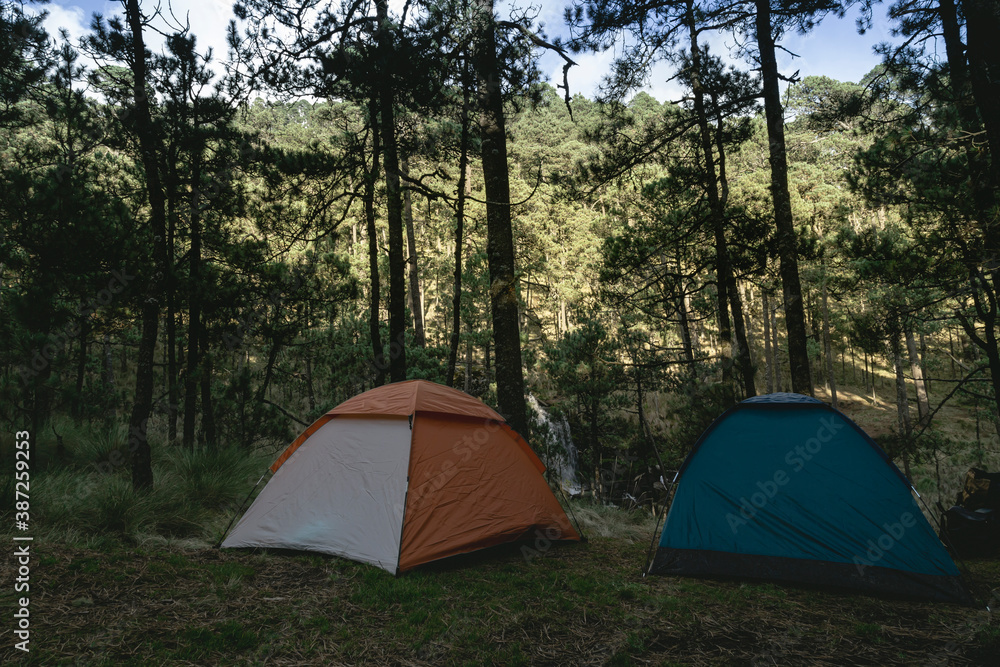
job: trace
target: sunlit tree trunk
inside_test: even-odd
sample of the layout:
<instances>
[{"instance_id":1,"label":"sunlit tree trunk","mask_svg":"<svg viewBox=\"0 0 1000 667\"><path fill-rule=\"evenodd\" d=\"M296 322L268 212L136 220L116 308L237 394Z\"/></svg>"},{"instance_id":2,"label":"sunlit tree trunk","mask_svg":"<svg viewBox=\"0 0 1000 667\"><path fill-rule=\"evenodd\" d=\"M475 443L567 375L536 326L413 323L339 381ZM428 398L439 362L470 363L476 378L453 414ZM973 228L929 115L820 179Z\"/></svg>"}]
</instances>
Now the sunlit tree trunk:
<instances>
[{"instance_id":1,"label":"sunlit tree trunk","mask_svg":"<svg viewBox=\"0 0 1000 667\"><path fill-rule=\"evenodd\" d=\"M458 347L460 343L462 276L462 264L463 256L465 208L466 199L470 185L469 173L470 87L468 72L468 59L463 57L462 74L462 90L463 94L460 141L459 174L456 208L456 220L454 266L454 283L452 304L453 312L447 379L448 386L454 386L454 377L457 364ZM466 391L468 391L469 369L466 368Z\"/></svg>"},{"instance_id":2,"label":"sunlit tree trunk","mask_svg":"<svg viewBox=\"0 0 1000 667\"><path fill-rule=\"evenodd\" d=\"M909 445L909 437L912 430L909 413L908 402L908 396L903 368L902 347L898 333L893 333L890 343L892 351L895 373L895 379L897 399L897 410L898 432L903 445L902 458L904 465L904 471L908 480L912 480L907 449Z\"/></svg>"},{"instance_id":3,"label":"sunlit tree trunk","mask_svg":"<svg viewBox=\"0 0 1000 667\"><path fill-rule=\"evenodd\" d=\"M771 176L771 194L774 206L780 274L782 281L792 392L813 395L810 374L804 306L798 268L797 241L788 186L788 171L784 132L784 118L780 100L779 80L772 29L770 0L755 0L757 42L759 51L769 149Z\"/></svg>"},{"instance_id":4,"label":"sunlit tree trunk","mask_svg":"<svg viewBox=\"0 0 1000 667\"><path fill-rule=\"evenodd\" d=\"M493 0L476 0L478 28L475 63L478 85L483 170L487 203L487 254L490 279L490 294L496 356L496 376L499 410L514 430L527 437L527 418L518 321L518 305L516 291L515 258L512 228L506 137L500 74L498 66Z\"/></svg>"},{"instance_id":5,"label":"sunlit tree trunk","mask_svg":"<svg viewBox=\"0 0 1000 667\"><path fill-rule=\"evenodd\" d=\"M831 397L831 403L834 408L838 408L837 386L834 371L834 366L829 319L829 310L827 280L824 264L823 279L821 287L823 339L827 370L827 379Z\"/></svg>"},{"instance_id":6,"label":"sunlit tree trunk","mask_svg":"<svg viewBox=\"0 0 1000 667\"><path fill-rule=\"evenodd\" d=\"M925 382L914 335L911 328L907 327L904 330L906 345L909 358L911 371L916 391L919 419L921 426L925 425L929 415L929 404Z\"/></svg>"},{"instance_id":7,"label":"sunlit tree trunk","mask_svg":"<svg viewBox=\"0 0 1000 667\"><path fill-rule=\"evenodd\" d=\"M775 390L773 354L771 336L771 316L768 291L762 287L761 291L763 316L762 314L765 358L765 373L767 393L773 393Z\"/></svg>"},{"instance_id":8,"label":"sunlit tree trunk","mask_svg":"<svg viewBox=\"0 0 1000 667\"><path fill-rule=\"evenodd\" d=\"M387 367L385 359L380 327L381 285L379 270L379 253L375 206L375 184L379 173L381 144L378 123L377 101L373 97L369 104L369 121L371 128L372 143L371 150L371 163L365 175L363 198L368 243L370 298L369 321L369 332L375 372L375 386L384 384Z\"/></svg>"},{"instance_id":9,"label":"sunlit tree trunk","mask_svg":"<svg viewBox=\"0 0 1000 667\"><path fill-rule=\"evenodd\" d=\"M414 343L420 347L425 347L425 338L423 304L423 296L420 286L418 257L416 244L412 204L412 193L408 187L403 189L403 215L407 239L407 270L409 286L408 293L408 300L414 324ZM402 176L409 177L409 171L407 159L403 159L401 162Z\"/></svg>"},{"instance_id":10,"label":"sunlit tree trunk","mask_svg":"<svg viewBox=\"0 0 1000 667\"><path fill-rule=\"evenodd\" d=\"M389 370L391 383L406 380L407 367L406 354L405 318L406 284L403 230L403 201L400 183L400 167L396 135L395 112L395 97L391 80L384 76L378 85L379 116L383 147L383 161L386 186L389 257L389 327L390 347ZM377 35L377 46L381 62L388 63L392 60L392 36L387 28L388 16L388 0L376 0L377 18L380 28Z\"/></svg>"}]
</instances>

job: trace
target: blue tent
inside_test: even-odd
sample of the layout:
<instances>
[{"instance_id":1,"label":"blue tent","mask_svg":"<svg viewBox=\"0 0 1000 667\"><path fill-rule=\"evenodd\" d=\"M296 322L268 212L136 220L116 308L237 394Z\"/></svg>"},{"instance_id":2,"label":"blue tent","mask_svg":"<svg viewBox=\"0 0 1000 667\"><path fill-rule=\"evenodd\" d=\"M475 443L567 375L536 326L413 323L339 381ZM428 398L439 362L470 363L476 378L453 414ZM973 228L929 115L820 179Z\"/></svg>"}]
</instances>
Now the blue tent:
<instances>
[{"instance_id":1,"label":"blue tent","mask_svg":"<svg viewBox=\"0 0 1000 667\"><path fill-rule=\"evenodd\" d=\"M973 601L955 565L917 505L908 481L877 444L845 415L815 399L797 394L778 393L747 399L718 418L700 438L679 471L679 481L650 571L655 574L736 577L832 586L925 599L966 603Z\"/></svg>"}]
</instances>

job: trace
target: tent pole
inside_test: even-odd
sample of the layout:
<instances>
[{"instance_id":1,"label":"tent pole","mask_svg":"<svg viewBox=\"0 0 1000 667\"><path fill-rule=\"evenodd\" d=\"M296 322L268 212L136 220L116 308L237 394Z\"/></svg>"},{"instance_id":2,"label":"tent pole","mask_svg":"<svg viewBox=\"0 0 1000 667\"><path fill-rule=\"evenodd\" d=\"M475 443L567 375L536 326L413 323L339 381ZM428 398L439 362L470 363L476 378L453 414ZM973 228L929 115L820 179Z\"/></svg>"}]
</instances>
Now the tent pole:
<instances>
[{"instance_id":1,"label":"tent pole","mask_svg":"<svg viewBox=\"0 0 1000 667\"><path fill-rule=\"evenodd\" d=\"M677 479L680 471L676 471L674 476L669 486L666 491L662 512L656 513L656 521L647 553L646 561L642 573L643 578L649 571L652 564L656 538L661 522L661 517L665 516L668 506L668 501ZM660 480L663 479L661 474Z\"/></svg>"},{"instance_id":2,"label":"tent pole","mask_svg":"<svg viewBox=\"0 0 1000 667\"><path fill-rule=\"evenodd\" d=\"M643 570L642 575L644 578L651 565L654 546L656 538L656 534L661 522L659 513L656 512L655 503L654 499L654 514L656 517L656 522L651 540L650 546L647 552L647 558ZM653 440L652 435L647 426L644 423L644 435L648 438L649 444L655 455L661 472L660 480L663 481L663 475L666 471L662 458ZM666 492L664 500L664 512L666 511L667 503L671 492L679 474L679 469L675 474Z\"/></svg>"},{"instance_id":3,"label":"tent pole","mask_svg":"<svg viewBox=\"0 0 1000 667\"><path fill-rule=\"evenodd\" d=\"M219 549L223 541L233 524L236 518L242 513L245 506L255 490L267 474L267 469L265 471L257 482L252 488L235 514L220 537L218 541L213 548Z\"/></svg>"},{"instance_id":4,"label":"tent pole","mask_svg":"<svg viewBox=\"0 0 1000 667\"><path fill-rule=\"evenodd\" d=\"M556 488L557 487L564 500L565 507L569 510L569 514L574 525L583 542L589 542L583 532L580 524L574 512L569 498L562 486L562 484L557 482ZM548 469L546 469L546 473L548 473Z\"/></svg>"}]
</instances>

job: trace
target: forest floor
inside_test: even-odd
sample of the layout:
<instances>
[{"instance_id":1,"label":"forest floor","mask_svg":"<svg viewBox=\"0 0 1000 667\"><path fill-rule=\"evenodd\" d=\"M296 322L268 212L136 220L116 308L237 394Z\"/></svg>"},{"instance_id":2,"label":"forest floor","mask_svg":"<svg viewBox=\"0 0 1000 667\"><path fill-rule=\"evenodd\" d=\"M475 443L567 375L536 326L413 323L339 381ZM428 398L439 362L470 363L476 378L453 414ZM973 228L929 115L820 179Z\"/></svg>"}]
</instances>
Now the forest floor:
<instances>
[{"instance_id":1,"label":"forest floor","mask_svg":"<svg viewBox=\"0 0 1000 667\"><path fill-rule=\"evenodd\" d=\"M35 541L31 577L31 652L14 651L10 613L0 629L2 662L14 664L154 665L158 664L393 665L487 664L510 665L671 665L734 664L757 665L994 665L1000 652L1000 623L984 609L896 600L788 586L639 576L648 540L634 537L594 537L586 544L558 544L535 555L516 546L496 548L395 577L375 567L319 555L225 551L155 540L129 546L74 547ZM967 563L980 583L994 590L1000 585L1000 562L975 561ZM14 607L12 587L6 585L0 596L3 609ZM2 580L13 581L12 559L4 559Z\"/></svg>"}]
</instances>

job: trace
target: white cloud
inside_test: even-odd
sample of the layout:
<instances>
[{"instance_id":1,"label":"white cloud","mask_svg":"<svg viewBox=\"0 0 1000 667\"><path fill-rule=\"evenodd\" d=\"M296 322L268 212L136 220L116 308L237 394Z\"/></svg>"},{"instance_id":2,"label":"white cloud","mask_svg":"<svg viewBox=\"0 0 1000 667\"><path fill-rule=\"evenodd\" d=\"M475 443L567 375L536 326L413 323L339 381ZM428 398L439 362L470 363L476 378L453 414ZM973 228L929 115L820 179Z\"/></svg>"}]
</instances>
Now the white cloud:
<instances>
[{"instance_id":1,"label":"white cloud","mask_svg":"<svg viewBox=\"0 0 1000 667\"><path fill-rule=\"evenodd\" d=\"M72 42L77 43L81 37L87 33L90 18L83 8L74 6L63 6L55 4L49 4L41 8L48 14L43 24L46 30L52 38L59 39L60 29L65 29L68 33Z\"/></svg>"},{"instance_id":2,"label":"white cloud","mask_svg":"<svg viewBox=\"0 0 1000 667\"><path fill-rule=\"evenodd\" d=\"M801 35L793 32L784 36L779 45L799 56L794 58L780 48L777 53L779 71L786 76L798 71L800 76L823 75L842 81L858 81L880 61L873 51L873 47L880 42L892 41L885 13L876 15L874 24L866 35L858 35L853 14L841 20L831 15L809 34ZM581 65L570 70L570 89L592 98L597 92L602 79L609 71L614 57L610 51L600 54L581 54L573 57ZM684 92L680 85L670 80L674 72L670 65L662 62L654 65L644 89L660 102L678 100ZM704 43L727 64L746 71L752 66L734 57L730 51L736 40L732 35L718 33L704 36ZM545 23L545 31L551 37L569 35L563 20L563 7L558 3L543 5L538 19ZM541 55L541 68L554 84L562 82L562 61L553 54Z\"/></svg>"},{"instance_id":3,"label":"white cloud","mask_svg":"<svg viewBox=\"0 0 1000 667\"><path fill-rule=\"evenodd\" d=\"M220 75L227 56L226 29L232 14L232 0L170 0L161 4L161 15L153 20L151 28L143 31L147 46L152 52L161 52L164 48L164 39L160 32L169 33L187 24L197 39L198 50L203 53L210 47L213 52L213 71ZM53 38L58 38L60 28L66 29L74 46L90 31L89 27L94 13L100 13L106 18L124 14L122 3L116 0L84 0L80 3L73 0L56 0L41 8L49 14L45 22L45 28ZM153 2L143 2L142 10L152 11ZM81 57L82 63L94 68L94 63Z\"/></svg>"}]
</instances>

